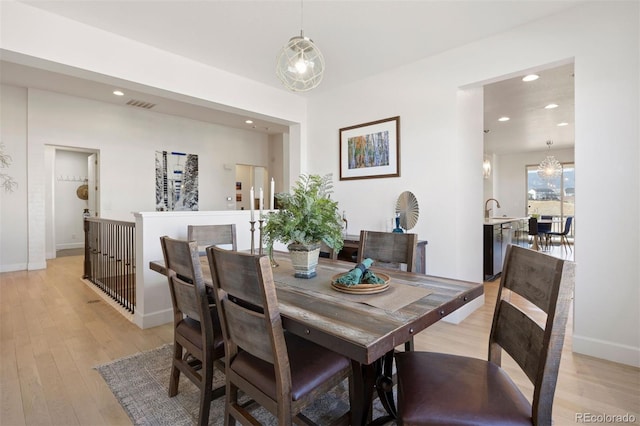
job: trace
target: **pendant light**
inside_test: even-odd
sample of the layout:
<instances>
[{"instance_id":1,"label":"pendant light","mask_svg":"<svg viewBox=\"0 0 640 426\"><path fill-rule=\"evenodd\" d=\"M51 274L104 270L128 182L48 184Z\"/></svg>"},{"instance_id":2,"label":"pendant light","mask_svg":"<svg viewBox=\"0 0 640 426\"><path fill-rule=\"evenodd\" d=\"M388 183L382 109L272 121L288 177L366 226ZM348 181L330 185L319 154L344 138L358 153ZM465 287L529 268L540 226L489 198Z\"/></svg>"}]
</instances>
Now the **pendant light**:
<instances>
[{"instance_id":1,"label":"pendant light","mask_svg":"<svg viewBox=\"0 0 640 426\"><path fill-rule=\"evenodd\" d=\"M483 175L484 179L489 179L491 175L491 163L489 157L485 156L483 163Z\"/></svg>"},{"instance_id":2,"label":"pendant light","mask_svg":"<svg viewBox=\"0 0 640 426\"><path fill-rule=\"evenodd\" d=\"M295 36L290 39L288 43L284 45L278 54L276 68L276 74L285 87L293 91L300 92L311 90L319 85L322 79L325 65L323 55L310 38L304 36L303 23L303 5L301 0L301 27L300 36Z\"/></svg>"},{"instance_id":3,"label":"pendant light","mask_svg":"<svg viewBox=\"0 0 640 426\"><path fill-rule=\"evenodd\" d=\"M548 180L560 177L562 173L562 166L553 155L549 155L539 164L537 172L539 177L543 178ZM550 139L546 143L550 151L551 146L553 143Z\"/></svg>"}]
</instances>

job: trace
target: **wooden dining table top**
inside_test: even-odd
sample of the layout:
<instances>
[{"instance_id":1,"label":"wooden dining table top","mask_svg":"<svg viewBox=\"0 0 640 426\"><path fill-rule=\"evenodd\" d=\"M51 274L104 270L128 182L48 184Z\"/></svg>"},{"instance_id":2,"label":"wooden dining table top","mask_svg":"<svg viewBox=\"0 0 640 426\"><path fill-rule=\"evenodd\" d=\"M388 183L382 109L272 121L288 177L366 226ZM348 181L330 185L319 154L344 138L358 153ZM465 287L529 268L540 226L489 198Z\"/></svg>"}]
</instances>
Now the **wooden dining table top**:
<instances>
[{"instance_id":1,"label":"wooden dining table top","mask_svg":"<svg viewBox=\"0 0 640 426\"><path fill-rule=\"evenodd\" d=\"M483 284L479 283L443 278L408 272L371 268L390 277L388 290L373 295L347 294L334 290L331 286L332 278L353 268L354 263L321 258L317 267L317 275L310 279L296 278L287 253L274 252L274 258L278 265L272 268L283 325L286 330L340 353L363 365L370 364L440 319L483 294ZM212 285L210 269L205 255L200 259L206 285ZM150 269L167 275L163 260L150 262Z\"/></svg>"}]
</instances>

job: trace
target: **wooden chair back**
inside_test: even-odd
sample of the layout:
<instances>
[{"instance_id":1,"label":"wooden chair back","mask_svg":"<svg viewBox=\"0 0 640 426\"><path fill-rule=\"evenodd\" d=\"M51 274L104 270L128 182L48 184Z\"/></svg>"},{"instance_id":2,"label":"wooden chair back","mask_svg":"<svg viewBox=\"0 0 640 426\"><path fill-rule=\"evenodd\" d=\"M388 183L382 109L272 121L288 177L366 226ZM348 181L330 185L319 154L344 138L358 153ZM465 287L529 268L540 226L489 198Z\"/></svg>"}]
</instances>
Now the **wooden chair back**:
<instances>
[{"instance_id":1,"label":"wooden chair back","mask_svg":"<svg viewBox=\"0 0 640 426\"><path fill-rule=\"evenodd\" d=\"M220 225L188 225L187 235L188 241L197 241L200 254L205 254L205 248L212 245L224 245L234 251L237 251L237 247L236 228L235 224L224 224Z\"/></svg>"},{"instance_id":2,"label":"wooden chair back","mask_svg":"<svg viewBox=\"0 0 640 426\"><path fill-rule=\"evenodd\" d=\"M208 316L209 311L206 290L199 261L199 255L196 243L173 239L165 236L161 240L165 264L168 270L168 277L174 312L174 322L182 320L184 314L193 319L210 325L212 320Z\"/></svg>"},{"instance_id":3,"label":"wooden chair back","mask_svg":"<svg viewBox=\"0 0 640 426\"><path fill-rule=\"evenodd\" d=\"M489 361L501 366L501 350L506 351L519 365L533 384L534 388L532 407L534 424L551 424L551 412L565 332L575 279L575 263L517 246L510 245L507 250L489 341ZM538 307L546 314L546 318L535 318L516 306L523 299Z\"/></svg>"},{"instance_id":4,"label":"wooden chair back","mask_svg":"<svg viewBox=\"0 0 640 426\"><path fill-rule=\"evenodd\" d=\"M207 253L225 342L226 360L226 386L227 400L225 412L225 424L234 423L238 420L243 424L258 424L257 420L239 403L238 396L239 390L278 417L278 425L307 424L307 419L301 412L303 408L350 375L351 365L347 358L283 330L270 262L268 256L254 256L246 253L229 251L216 247L207 247ZM317 357L313 362L309 362L311 356ZM348 419L349 412L342 419Z\"/></svg>"},{"instance_id":5,"label":"wooden chair back","mask_svg":"<svg viewBox=\"0 0 640 426\"><path fill-rule=\"evenodd\" d=\"M417 234L409 233L398 233L384 232L361 230L357 260L358 263L367 258L374 260L374 266L390 269L402 269L401 265L406 265L406 270L412 272L415 267L415 262L417 242Z\"/></svg>"},{"instance_id":6,"label":"wooden chair back","mask_svg":"<svg viewBox=\"0 0 640 426\"><path fill-rule=\"evenodd\" d=\"M221 321L225 340L233 344L228 356L232 358L237 351L238 347L267 362L274 363L288 358L282 337L283 331L269 259L265 256L256 256L244 253L235 253L216 248L209 253L215 266L216 275L212 277L220 304Z\"/></svg>"},{"instance_id":7,"label":"wooden chair back","mask_svg":"<svg viewBox=\"0 0 640 426\"><path fill-rule=\"evenodd\" d=\"M214 370L214 365L224 372L224 367L221 360L224 356L224 348L219 330L219 324L214 304L210 306L202 273L197 243L173 239L166 236L160 238L166 268L173 309L174 323L174 346L169 387L169 396L172 397L178 394L180 374L185 374L200 390L200 403L198 425L204 426L208 424L211 401L224 394L224 388L212 389Z\"/></svg>"}]
</instances>

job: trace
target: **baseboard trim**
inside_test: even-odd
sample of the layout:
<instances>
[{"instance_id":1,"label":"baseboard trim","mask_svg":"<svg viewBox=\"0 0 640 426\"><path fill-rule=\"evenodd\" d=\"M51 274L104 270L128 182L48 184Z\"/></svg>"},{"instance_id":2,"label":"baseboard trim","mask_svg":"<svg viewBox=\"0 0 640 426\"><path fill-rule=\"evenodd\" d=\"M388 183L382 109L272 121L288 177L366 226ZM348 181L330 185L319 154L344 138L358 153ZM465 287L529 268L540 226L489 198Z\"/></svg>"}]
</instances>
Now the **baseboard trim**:
<instances>
[{"instance_id":1,"label":"baseboard trim","mask_svg":"<svg viewBox=\"0 0 640 426\"><path fill-rule=\"evenodd\" d=\"M0 265L0 273L6 272L10 272L21 271L27 270L27 263L16 263L18 264L14 264Z\"/></svg>"},{"instance_id":2,"label":"baseboard trim","mask_svg":"<svg viewBox=\"0 0 640 426\"><path fill-rule=\"evenodd\" d=\"M173 321L173 308L168 308L170 309L155 312L143 315L138 311L136 310L133 320L136 325L142 329L150 328L162 325L169 323Z\"/></svg>"},{"instance_id":3,"label":"baseboard trim","mask_svg":"<svg viewBox=\"0 0 640 426\"><path fill-rule=\"evenodd\" d=\"M81 280L92 290L105 302L111 306L115 309L128 320L132 322L134 321L134 315L130 312L124 308L116 301L101 290L94 284L90 281L86 279Z\"/></svg>"},{"instance_id":4,"label":"baseboard trim","mask_svg":"<svg viewBox=\"0 0 640 426\"><path fill-rule=\"evenodd\" d=\"M573 352L607 360L618 363L640 368L640 348L592 338L574 334L572 337L572 344Z\"/></svg>"}]
</instances>

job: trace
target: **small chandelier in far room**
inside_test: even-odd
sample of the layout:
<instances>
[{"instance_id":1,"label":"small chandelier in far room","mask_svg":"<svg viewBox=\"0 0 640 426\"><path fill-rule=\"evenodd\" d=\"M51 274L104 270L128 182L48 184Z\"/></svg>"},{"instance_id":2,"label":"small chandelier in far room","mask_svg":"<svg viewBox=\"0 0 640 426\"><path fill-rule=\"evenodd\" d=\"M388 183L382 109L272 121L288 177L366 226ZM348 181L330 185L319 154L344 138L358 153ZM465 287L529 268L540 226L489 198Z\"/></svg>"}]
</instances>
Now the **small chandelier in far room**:
<instances>
[{"instance_id":1,"label":"small chandelier in far room","mask_svg":"<svg viewBox=\"0 0 640 426\"><path fill-rule=\"evenodd\" d=\"M485 156L483 163L483 176L485 179L489 179L491 174L491 163L489 158Z\"/></svg>"},{"instance_id":2,"label":"small chandelier in far room","mask_svg":"<svg viewBox=\"0 0 640 426\"><path fill-rule=\"evenodd\" d=\"M547 157L539 164L537 172L539 177L546 179L552 179L560 177L562 174L562 166L560 162L552 155L547 155ZM551 146L553 143L550 139L546 143L550 151Z\"/></svg>"},{"instance_id":3,"label":"small chandelier in far room","mask_svg":"<svg viewBox=\"0 0 640 426\"><path fill-rule=\"evenodd\" d=\"M304 31L302 28L299 36L294 36L289 41L280 51L277 57L276 74L283 84L290 90L299 92L311 90L319 85L322 79L325 65L323 55L310 38L304 36ZM301 28L302 26L302 0L301 2Z\"/></svg>"}]
</instances>

